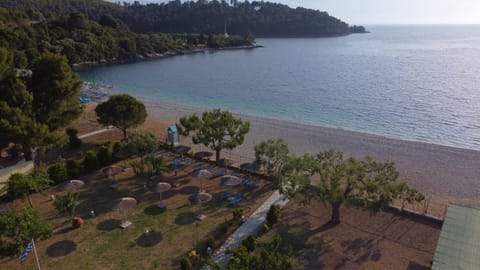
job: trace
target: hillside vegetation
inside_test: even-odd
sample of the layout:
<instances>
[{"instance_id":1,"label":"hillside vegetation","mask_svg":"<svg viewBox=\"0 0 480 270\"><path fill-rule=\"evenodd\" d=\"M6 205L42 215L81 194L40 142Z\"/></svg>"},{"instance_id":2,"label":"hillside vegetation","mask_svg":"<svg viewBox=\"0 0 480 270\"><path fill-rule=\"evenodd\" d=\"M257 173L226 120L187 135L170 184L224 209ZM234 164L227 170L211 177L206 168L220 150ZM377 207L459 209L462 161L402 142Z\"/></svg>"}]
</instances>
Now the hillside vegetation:
<instances>
[{"instance_id":1,"label":"hillside vegetation","mask_svg":"<svg viewBox=\"0 0 480 270\"><path fill-rule=\"evenodd\" d=\"M12 8L0 8L0 47L8 48L14 55L14 65L18 68L29 68L33 62L43 52L49 52L62 54L66 56L70 64L86 62L99 62L129 60L157 53L163 53L169 51L193 49L197 47L207 47L214 48L232 46L248 45L253 43L254 39L252 35L238 36L231 36L227 39L222 35L217 35L158 33L139 34L133 32L120 20L108 15L101 16L97 21L88 19L85 15L79 12L74 12L66 16L51 13L45 14L37 10L28 10Z\"/></svg>"},{"instance_id":2,"label":"hillside vegetation","mask_svg":"<svg viewBox=\"0 0 480 270\"><path fill-rule=\"evenodd\" d=\"M131 4L125 2L121 5L98 0L0 0L0 6L13 7L22 7L28 9L36 9L46 13L53 13L66 15L78 11L85 13L90 19L99 20L103 14L108 14L123 21L132 31L142 33L156 32L177 33L223 33L225 25L230 34L244 35L250 31L255 35L270 36L334 36L366 31L363 27L351 26L327 13L316 10L303 8L291 8L286 5L262 1L242 2L234 0L228 1L210 1L204 0L183 2L179 0L163 3L142 5L137 1Z\"/></svg>"}]
</instances>

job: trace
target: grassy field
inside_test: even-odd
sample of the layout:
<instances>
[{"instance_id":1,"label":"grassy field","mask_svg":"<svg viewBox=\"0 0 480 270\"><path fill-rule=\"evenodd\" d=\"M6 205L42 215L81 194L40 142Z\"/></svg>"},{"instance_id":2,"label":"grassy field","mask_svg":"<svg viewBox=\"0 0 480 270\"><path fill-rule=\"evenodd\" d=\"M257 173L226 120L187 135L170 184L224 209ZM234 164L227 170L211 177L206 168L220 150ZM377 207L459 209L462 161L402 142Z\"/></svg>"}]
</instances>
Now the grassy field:
<instances>
[{"instance_id":1,"label":"grassy field","mask_svg":"<svg viewBox=\"0 0 480 270\"><path fill-rule=\"evenodd\" d=\"M222 223L232 218L232 207L217 199L218 194L230 189L235 194L242 191L246 198L237 205L245 210L248 217L272 192L271 185L264 179L256 189L249 189L245 186L229 187L220 184L220 178L199 180L190 178L191 171L200 163L196 162L175 176L171 173L164 177L167 182L177 181L182 184L163 194L163 201L167 206L167 210L161 210L156 205L160 196L144 189L145 180L134 176L130 168L114 178L120 187L111 189L112 179L107 179L99 172L80 178L86 181L88 187L81 191L77 214L85 218L83 227L79 229L71 229L70 218L58 215L47 195L57 193L54 188L43 194L36 194L32 196L34 207L38 209L54 231L53 237L37 243L42 269L178 269L180 258L207 238L214 237L218 246L226 235L218 230ZM190 205L187 199L198 192L201 180L204 188L213 196L213 200L203 206L203 212L207 217L202 221L197 221L196 217L200 209L200 205ZM124 213L109 210L114 200L126 196L136 198L139 203ZM24 265L19 265L17 258L0 260L3 269L34 269L34 255L29 255ZM118 228L119 222L126 218L134 224L125 229ZM21 208L25 203L17 200L14 207ZM95 211L96 217L88 217L91 210ZM147 236L143 235L146 229L152 232ZM127 164L123 162L119 165Z\"/></svg>"}]
</instances>

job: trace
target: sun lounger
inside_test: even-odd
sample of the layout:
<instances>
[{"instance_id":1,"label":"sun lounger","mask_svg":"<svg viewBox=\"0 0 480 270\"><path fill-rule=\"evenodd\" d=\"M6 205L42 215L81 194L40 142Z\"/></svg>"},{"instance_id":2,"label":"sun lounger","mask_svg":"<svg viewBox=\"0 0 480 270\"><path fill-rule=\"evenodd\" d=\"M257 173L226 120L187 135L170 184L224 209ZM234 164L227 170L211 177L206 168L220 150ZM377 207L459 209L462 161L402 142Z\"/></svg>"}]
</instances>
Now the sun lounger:
<instances>
[{"instance_id":1,"label":"sun lounger","mask_svg":"<svg viewBox=\"0 0 480 270\"><path fill-rule=\"evenodd\" d=\"M206 164L202 164L200 165L193 169L195 170L192 171L198 171L204 169L206 166Z\"/></svg>"},{"instance_id":2,"label":"sun lounger","mask_svg":"<svg viewBox=\"0 0 480 270\"><path fill-rule=\"evenodd\" d=\"M243 195L244 194L240 193L238 194L229 201L230 206L231 205L234 205L241 201L243 199Z\"/></svg>"},{"instance_id":3,"label":"sun lounger","mask_svg":"<svg viewBox=\"0 0 480 270\"><path fill-rule=\"evenodd\" d=\"M219 197L219 201L220 200L222 201L227 199L232 193L232 191L227 191L219 195L218 199Z\"/></svg>"},{"instance_id":4,"label":"sun lounger","mask_svg":"<svg viewBox=\"0 0 480 270\"><path fill-rule=\"evenodd\" d=\"M249 189L250 188L254 188L257 187L258 183L259 185L260 179L261 178L257 178L254 182L248 184Z\"/></svg>"},{"instance_id":5,"label":"sun lounger","mask_svg":"<svg viewBox=\"0 0 480 270\"><path fill-rule=\"evenodd\" d=\"M184 159L181 157L178 158L174 160L169 163L170 167L172 165L176 165Z\"/></svg>"},{"instance_id":6,"label":"sun lounger","mask_svg":"<svg viewBox=\"0 0 480 270\"><path fill-rule=\"evenodd\" d=\"M215 166L213 166L209 168L208 167L207 171L212 172L218 167Z\"/></svg>"},{"instance_id":7,"label":"sun lounger","mask_svg":"<svg viewBox=\"0 0 480 270\"><path fill-rule=\"evenodd\" d=\"M244 185L248 183L251 177L248 175L246 176L242 179L241 184Z\"/></svg>"},{"instance_id":8,"label":"sun lounger","mask_svg":"<svg viewBox=\"0 0 480 270\"><path fill-rule=\"evenodd\" d=\"M234 172L230 175L233 176L238 176L238 173L236 172Z\"/></svg>"},{"instance_id":9,"label":"sun lounger","mask_svg":"<svg viewBox=\"0 0 480 270\"><path fill-rule=\"evenodd\" d=\"M219 171L214 174L213 174L212 178L215 178L223 175L226 174L227 170L225 169L223 169Z\"/></svg>"},{"instance_id":10,"label":"sun lounger","mask_svg":"<svg viewBox=\"0 0 480 270\"><path fill-rule=\"evenodd\" d=\"M189 160L183 163L184 168L185 167L190 165L194 163L196 161L192 160Z\"/></svg>"},{"instance_id":11,"label":"sun lounger","mask_svg":"<svg viewBox=\"0 0 480 270\"><path fill-rule=\"evenodd\" d=\"M164 158L169 156L171 154L168 152L166 152L161 154L160 153L159 158Z\"/></svg>"}]
</instances>

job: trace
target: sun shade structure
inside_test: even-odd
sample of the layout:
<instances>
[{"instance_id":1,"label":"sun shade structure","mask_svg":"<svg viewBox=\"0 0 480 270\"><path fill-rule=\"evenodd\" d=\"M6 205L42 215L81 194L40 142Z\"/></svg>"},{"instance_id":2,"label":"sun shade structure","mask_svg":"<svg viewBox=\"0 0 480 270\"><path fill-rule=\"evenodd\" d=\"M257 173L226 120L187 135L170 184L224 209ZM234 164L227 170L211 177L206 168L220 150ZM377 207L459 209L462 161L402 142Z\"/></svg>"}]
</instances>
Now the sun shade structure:
<instances>
[{"instance_id":1,"label":"sun shade structure","mask_svg":"<svg viewBox=\"0 0 480 270\"><path fill-rule=\"evenodd\" d=\"M114 211L119 211L123 213L124 219L119 225L120 227L125 229L127 227L132 224L130 221L126 220L125 215L126 210L127 210L133 207L137 204L137 200L135 198L129 197L124 197L114 201L113 205L111 209Z\"/></svg>"},{"instance_id":2,"label":"sun shade structure","mask_svg":"<svg viewBox=\"0 0 480 270\"><path fill-rule=\"evenodd\" d=\"M80 180L70 180L62 183L58 186L58 190L62 191L73 190L77 190L83 188L85 185L84 181Z\"/></svg>"},{"instance_id":3,"label":"sun shade structure","mask_svg":"<svg viewBox=\"0 0 480 270\"><path fill-rule=\"evenodd\" d=\"M222 183L227 186L236 186L241 184L242 180L241 178L235 176L229 175L222 177Z\"/></svg>"},{"instance_id":4,"label":"sun shade structure","mask_svg":"<svg viewBox=\"0 0 480 270\"><path fill-rule=\"evenodd\" d=\"M162 193L170 190L171 189L171 185L168 183L164 182L160 182L156 184L153 189L154 192L159 193L160 197L160 200L157 206L162 209L166 207L162 200Z\"/></svg>"},{"instance_id":5,"label":"sun shade structure","mask_svg":"<svg viewBox=\"0 0 480 270\"><path fill-rule=\"evenodd\" d=\"M480 209L457 205L449 204L447 212L438 241L431 270L476 270L480 269Z\"/></svg>"}]
</instances>

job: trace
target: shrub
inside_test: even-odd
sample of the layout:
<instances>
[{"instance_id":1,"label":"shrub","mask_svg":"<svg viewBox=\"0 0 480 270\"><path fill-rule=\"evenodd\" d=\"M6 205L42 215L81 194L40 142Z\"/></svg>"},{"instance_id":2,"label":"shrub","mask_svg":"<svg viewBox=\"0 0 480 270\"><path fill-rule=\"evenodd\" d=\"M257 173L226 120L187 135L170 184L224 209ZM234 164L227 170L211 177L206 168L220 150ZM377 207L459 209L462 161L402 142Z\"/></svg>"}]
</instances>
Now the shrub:
<instances>
[{"instance_id":1,"label":"shrub","mask_svg":"<svg viewBox=\"0 0 480 270\"><path fill-rule=\"evenodd\" d=\"M227 221L225 221L221 224L219 228L219 232L223 235L227 233L229 229L232 224L231 221L225 220Z\"/></svg>"},{"instance_id":2,"label":"shrub","mask_svg":"<svg viewBox=\"0 0 480 270\"><path fill-rule=\"evenodd\" d=\"M71 193L69 192L68 194L61 196L57 196L55 199L54 204L55 208L59 211L60 214L68 214L73 217L74 215L78 200L78 193Z\"/></svg>"},{"instance_id":3,"label":"shrub","mask_svg":"<svg viewBox=\"0 0 480 270\"><path fill-rule=\"evenodd\" d=\"M270 226L275 224L279 222L280 216L280 206L275 204L272 204L267 214L266 218L267 222Z\"/></svg>"},{"instance_id":4,"label":"shrub","mask_svg":"<svg viewBox=\"0 0 480 270\"><path fill-rule=\"evenodd\" d=\"M68 136L69 146L72 149L78 149L82 145L82 141L77 137L78 130L74 128L68 128L67 127L66 132Z\"/></svg>"},{"instance_id":5,"label":"shrub","mask_svg":"<svg viewBox=\"0 0 480 270\"><path fill-rule=\"evenodd\" d=\"M186 256L185 256L181 259L180 264L180 266L181 270L188 270L192 269L192 264L190 259Z\"/></svg>"},{"instance_id":6,"label":"shrub","mask_svg":"<svg viewBox=\"0 0 480 270\"><path fill-rule=\"evenodd\" d=\"M123 146L122 142L118 141L115 141L113 144L112 149L113 153L116 153L120 151L120 149L121 151Z\"/></svg>"},{"instance_id":7,"label":"shrub","mask_svg":"<svg viewBox=\"0 0 480 270\"><path fill-rule=\"evenodd\" d=\"M64 163L62 162L56 162L55 164L48 168L48 174L51 180L56 184L66 181L68 178L68 172L66 167Z\"/></svg>"},{"instance_id":8,"label":"shrub","mask_svg":"<svg viewBox=\"0 0 480 270\"><path fill-rule=\"evenodd\" d=\"M66 163L66 166L69 178L73 178L79 175L82 171L82 164L76 159L71 158L73 159L68 159Z\"/></svg>"},{"instance_id":9,"label":"shrub","mask_svg":"<svg viewBox=\"0 0 480 270\"><path fill-rule=\"evenodd\" d=\"M113 150L111 141L100 146L97 153L97 158L100 165L100 166L104 166L110 164L113 160Z\"/></svg>"},{"instance_id":10,"label":"shrub","mask_svg":"<svg viewBox=\"0 0 480 270\"><path fill-rule=\"evenodd\" d=\"M232 210L233 220L240 220L242 218L243 214L243 209L237 207Z\"/></svg>"},{"instance_id":11,"label":"shrub","mask_svg":"<svg viewBox=\"0 0 480 270\"><path fill-rule=\"evenodd\" d=\"M86 152L84 161L83 162L84 169L88 172L90 172L99 168L99 165L97 155L95 151L89 150L91 151Z\"/></svg>"},{"instance_id":12,"label":"shrub","mask_svg":"<svg viewBox=\"0 0 480 270\"><path fill-rule=\"evenodd\" d=\"M250 252L254 251L256 246L256 237L253 235L249 235L249 236L242 240L242 245Z\"/></svg>"},{"instance_id":13,"label":"shrub","mask_svg":"<svg viewBox=\"0 0 480 270\"><path fill-rule=\"evenodd\" d=\"M267 225L269 224L264 223L262 226L262 231L263 233L267 233L270 229L271 228Z\"/></svg>"}]
</instances>

